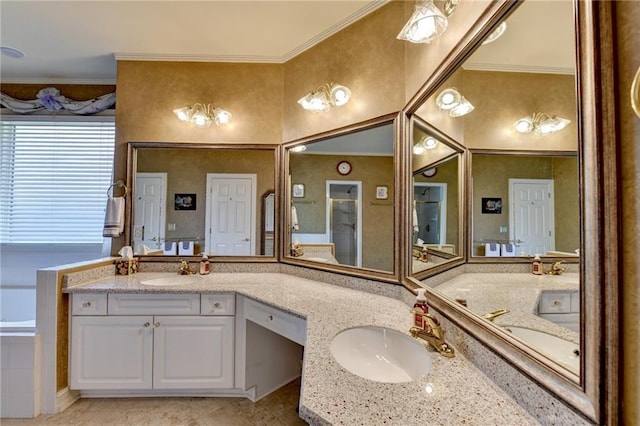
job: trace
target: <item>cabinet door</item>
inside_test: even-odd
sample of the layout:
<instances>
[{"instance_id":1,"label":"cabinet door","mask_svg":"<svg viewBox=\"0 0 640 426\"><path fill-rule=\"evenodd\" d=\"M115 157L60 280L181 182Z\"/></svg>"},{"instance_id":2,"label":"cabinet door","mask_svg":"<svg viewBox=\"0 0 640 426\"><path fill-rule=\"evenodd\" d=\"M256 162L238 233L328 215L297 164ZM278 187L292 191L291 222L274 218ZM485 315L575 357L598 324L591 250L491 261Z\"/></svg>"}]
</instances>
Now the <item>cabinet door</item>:
<instances>
[{"instance_id":1,"label":"cabinet door","mask_svg":"<svg viewBox=\"0 0 640 426\"><path fill-rule=\"evenodd\" d=\"M179 389L234 388L234 348L233 344L234 326L234 317L224 316L201 317L191 316L156 316L154 326L154 355L153 388L158 389Z\"/></svg>"},{"instance_id":2,"label":"cabinet door","mask_svg":"<svg viewBox=\"0 0 640 426\"><path fill-rule=\"evenodd\" d=\"M73 316L72 320L71 345L70 388L87 390L98 389L150 389L152 384L152 365L153 331L151 316L121 316L117 317L99 316Z\"/></svg>"}]
</instances>

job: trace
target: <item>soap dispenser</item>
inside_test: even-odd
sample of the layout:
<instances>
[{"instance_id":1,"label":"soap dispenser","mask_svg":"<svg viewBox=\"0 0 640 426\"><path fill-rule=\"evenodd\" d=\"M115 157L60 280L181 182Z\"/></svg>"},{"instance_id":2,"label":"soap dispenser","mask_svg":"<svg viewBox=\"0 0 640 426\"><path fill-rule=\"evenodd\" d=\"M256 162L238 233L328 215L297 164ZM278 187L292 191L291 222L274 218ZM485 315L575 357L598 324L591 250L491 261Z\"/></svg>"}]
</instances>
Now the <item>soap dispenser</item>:
<instances>
[{"instance_id":1,"label":"soap dispenser","mask_svg":"<svg viewBox=\"0 0 640 426\"><path fill-rule=\"evenodd\" d=\"M210 273L210 261L208 260L208 256L204 253L203 252L201 262L200 260L199 272L201 275L205 275Z\"/></svg>"},{"instance_id":2,"label":"soap dispenser","mask_svg":"<svg viewBox=\"0 0 640 426\"><path fill-rule=\"evenodd\" d=\"M532 273L536 275L543 275L543 266L542 261L539 254L535 254L532 264Z\"/></svg>"},{"instance_id":3,"label":"soap dispenser","mask_svg":"<svg viewBox=\"0 0 640 426\"><path fill-rule=\"evenodd\" d=\"M414 321L414 326L424 330L426 327L423 315L428 313L428 307L424 288L419 288L417 291L417 295L416 300L413 307Z\"/></svg>"},{"instance_id":4,"label":"soap dispenser","mask_svg":"<svg viewBox=\"0 0 640 426\"><path fill-rule=\"evenodd\" d=\"M422 248L420 260L423 262L428 262L428 252L426 244L423 244L423 248Z\"/></svg>"}]
</instances>

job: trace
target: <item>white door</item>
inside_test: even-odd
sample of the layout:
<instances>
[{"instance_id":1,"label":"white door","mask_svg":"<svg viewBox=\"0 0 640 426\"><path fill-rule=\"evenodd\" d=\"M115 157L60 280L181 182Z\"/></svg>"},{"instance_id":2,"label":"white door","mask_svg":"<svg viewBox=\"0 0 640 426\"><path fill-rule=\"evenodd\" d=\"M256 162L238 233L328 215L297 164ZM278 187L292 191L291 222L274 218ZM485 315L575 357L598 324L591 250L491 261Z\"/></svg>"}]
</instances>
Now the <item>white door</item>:
<instances>
[{"instance_id":1,"label":"white door","mask_svg":"<svg viewBox=\"0 0 640 426\"><path fill-rule=\"evenodd\" d=\"M133 227L132 245L135 251L139 252L140 245L144 244L151 249L160 249L165 236L166 187L167 173L136 173L135 192L134 219Z\"/></svg>"},{"instance_id":2,"label":"white door","mask_svg":"<svg viewBox=\"0 0 640 426\"><path fill-rule=\"evenodd\" d=\"M255 256L256 220L256 174L207 174L207 185L205 250L207 254L234 256Z\"/></svg>"},{"instance_id":3,"label":"white door","mask_svg":"<svg viewBox=\"0 0 640 426\"><path fill-rule=\"evenodd\" d=\"M547 251L555 249L554 210L554 203L553 180L539 179L509 179L510 209L510 239L515 242L517 255L526 255L530 256L536 254L544 255Z\"/></svg>"},{"instance_id":4,"label":"white door","mask_svg":"<svg viewBox=\"0 0 640 426\"><path fill-rule=\"evenodd\" d=\"M346 181L338 180L336 181L326 181L326 228L329 234L329 242L334 243L336 260L341 264L362 267L362 208L362 181Z\"/></svg>"},{"instance_id":5,"label":"white door","mask_svg":"<svg viewBox=\"0 0 640 426\"><path fill-rule=\"evenodd\" d=\"M153 318L149 316L116 316L112 317L102 316L73 316L72 321L70 375L70 388L87 390L100 389L151 389L152 383Z\"/></svg>"},{"instance_id":6,"label":"white door","mask_svg":"<svg viewBox=\"0 0 640 426\"><path fill-rule=\"evenodd\" d=\"M234 316L158 316L154 318L154 346L153 389L193 389L234 388Z\"/></svg>"}]
</instances>

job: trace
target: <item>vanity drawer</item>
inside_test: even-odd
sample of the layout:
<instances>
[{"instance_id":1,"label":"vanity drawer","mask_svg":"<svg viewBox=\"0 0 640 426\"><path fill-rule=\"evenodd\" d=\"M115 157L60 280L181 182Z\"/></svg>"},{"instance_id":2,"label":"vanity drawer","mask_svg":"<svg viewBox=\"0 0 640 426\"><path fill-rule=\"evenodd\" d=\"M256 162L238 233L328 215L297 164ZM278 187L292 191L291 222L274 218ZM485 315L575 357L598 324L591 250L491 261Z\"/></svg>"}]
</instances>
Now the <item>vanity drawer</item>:
<instances>
[{"instance_id":1,"label":"vanity drawer","mask_svg":"<svg viewBox=\"0 0 640 426\"><path fill-rule=\"evenodd\" d=\"M107 294L72 294L72 315L107 315Z\"/></svg>"},{"instance_id":2,"label":"vanity drawer","mask_svg":"<svg viewBox=\"0 0 640 426\"><path fill-rule=\"evenodd\" d=\"M541 295L538 310L539 313L567 313L571 312L571 294L568 292L543 292Z\"/></svg>"},{"instance_id":3,"label":"vanity drawer","mask_svg":"<svg viewBox=\"0 0 640 426\"><path fill-rule=\"evenodd\" d=\"M255 301L245 298L243 308L245 318L301 345L304 345L306 340L306 320L292 315Z\"/></svg>"},{"instance_id":4,"label":"vanity drawer","mask_svg":"<svg viewBox=\"0 0 640 426\"><path fill-rule=\"evenodd\" d=\"M201 308L200 315L235 315L235 299L234 294L201 294Z\"/></svg>"},{"instance_id":5,"label":"vanity drawer","mask_svg":"<svg viewBox=\"0 0 640 426\"><path fill-rule=\"evenodd\" d=\"M196 293L174 294L122 294L114 293L108 295L108 315L200 315L200 294Z\"/></svg>"}]
</instances>

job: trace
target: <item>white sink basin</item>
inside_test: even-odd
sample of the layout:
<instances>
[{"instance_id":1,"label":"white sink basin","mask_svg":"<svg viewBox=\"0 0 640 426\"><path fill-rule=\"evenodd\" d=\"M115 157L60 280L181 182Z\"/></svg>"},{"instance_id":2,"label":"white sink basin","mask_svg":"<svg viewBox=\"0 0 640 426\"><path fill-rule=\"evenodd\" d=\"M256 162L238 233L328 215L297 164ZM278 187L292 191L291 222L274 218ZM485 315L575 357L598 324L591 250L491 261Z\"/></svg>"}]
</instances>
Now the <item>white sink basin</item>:
<instances>
[{"instance_id":1,"label":"white sink basin","mask_svg":"<svg viewBox=\"0 0 640 426\"><path fill-rule=\"evenodd\" d=\"M175 274L177 275L167 277L163 277L151 278L145 280L141 280L140 283L144 285L151 286L178 286L183 285L194 284L200 281L201 277L197 275L179 275Z\"/></svg>"},{"instance_id":2,"label":"white sink basin","mask_svg":"<svg viewBox=\"0 0 640 426\"><path fill-rule=\"evenodd\" d=\"M504 326L511 331L513 336L518 338L526 344L530 346L549 358L563 366L574 373L579 375L580 366L579 349L579 345L554 335L541 331L518 326Z\"/></svg>"},{"instance_id":3,"label":"white sink basin","mask_svg":"<svg viewBox=\"0 0 640 426\"><path fill-rule=\"evenodd\" d=\"M373 326L363 326L344 330L336 335L331 342L330 349L336 361L349 371L359 376L376 382L395 383L410 382L424 377L432 368L432 361L425 346L410 336L395 330Z\"/></svg>"}]
</instances>

